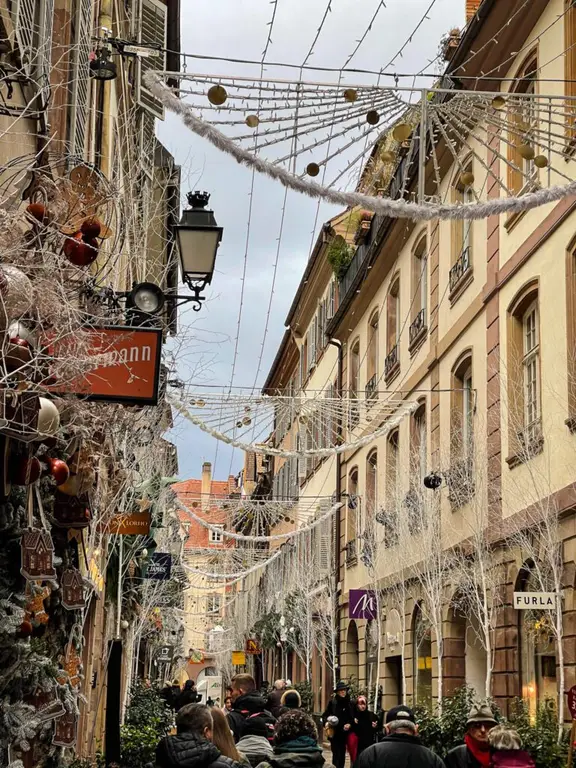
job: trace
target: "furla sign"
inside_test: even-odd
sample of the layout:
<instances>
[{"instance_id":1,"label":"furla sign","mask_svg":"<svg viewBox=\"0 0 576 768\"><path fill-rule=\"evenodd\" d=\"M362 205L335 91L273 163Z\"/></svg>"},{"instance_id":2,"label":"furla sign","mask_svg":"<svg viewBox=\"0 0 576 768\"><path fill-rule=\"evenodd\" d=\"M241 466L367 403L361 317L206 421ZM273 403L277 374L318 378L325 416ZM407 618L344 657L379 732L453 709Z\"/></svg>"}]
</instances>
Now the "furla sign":
<instances>
[{"instance_id":1,"label":"furla sign","mask_svg":"<svg viewBox=\"0 0 576 768\"><path fill-rule=\"evenodd\" d=\"M514 592L513 596L514 604L514 608L518 610L539 610L554 609L556 606L556 593L550 592L538 592L534 593L528 592Z\"/></svg>"}]
</instances>

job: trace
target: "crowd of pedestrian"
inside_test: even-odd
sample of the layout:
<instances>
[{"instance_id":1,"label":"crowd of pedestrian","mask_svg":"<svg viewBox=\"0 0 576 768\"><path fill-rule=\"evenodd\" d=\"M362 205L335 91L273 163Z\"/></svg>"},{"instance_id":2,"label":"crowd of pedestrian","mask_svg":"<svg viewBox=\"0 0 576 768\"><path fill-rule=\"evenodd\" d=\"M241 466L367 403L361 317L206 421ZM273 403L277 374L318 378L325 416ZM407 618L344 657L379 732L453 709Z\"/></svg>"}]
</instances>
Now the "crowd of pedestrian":
<instances>
[{"instance_id":1,"label":"crowd of pedestrian","mask_svg":"<svg viewBox=\"0 0 576 768\"><path fill-rule=\"evenodd\" d=\"M176 712L176 734L161 739L156 752L156 768L302 768L344 768L347 751L353 768L536 768L533 759L522 747L521 739L515 730L498 724L490 707L484 704L474 706L467 717L464 743L451 750L444 760L422 744L414 711L405 705L394 706L385 713L380 734L379 717L369 709L366 697L361 695L352 701L347 684L339 681L321 721L332 752L333 767L326 761L315 721L301 709L301 698L288 681L276 680L270 694L258 689L251 675L241 674L233 678L222 708L201 703L193 683L180 690L175 681L164 690Z\"/></svg>"}]
</instances>

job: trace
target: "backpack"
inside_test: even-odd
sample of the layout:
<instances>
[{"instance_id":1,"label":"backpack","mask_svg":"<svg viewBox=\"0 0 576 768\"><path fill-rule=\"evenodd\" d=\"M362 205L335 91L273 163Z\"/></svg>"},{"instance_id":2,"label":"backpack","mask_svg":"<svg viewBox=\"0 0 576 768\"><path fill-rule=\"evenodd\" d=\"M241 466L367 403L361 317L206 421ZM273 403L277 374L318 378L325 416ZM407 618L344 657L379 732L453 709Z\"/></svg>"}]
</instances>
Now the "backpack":
<instances>
[{"instance_id":1,"label":"backpack","mask_svg":"<svg viewBox=\"0 0 576 768\"><path fill-rule=\"evenodd\" d=\"M253 718L258 718L263 721L267 731L267 739L272 745L274 741L276 719L266 710L250 714L248 710L240 710L240 714L244 717L244 722L240 728L240 739L243 735L245 721L255 719Z\"/></svg>"}]
</instances>

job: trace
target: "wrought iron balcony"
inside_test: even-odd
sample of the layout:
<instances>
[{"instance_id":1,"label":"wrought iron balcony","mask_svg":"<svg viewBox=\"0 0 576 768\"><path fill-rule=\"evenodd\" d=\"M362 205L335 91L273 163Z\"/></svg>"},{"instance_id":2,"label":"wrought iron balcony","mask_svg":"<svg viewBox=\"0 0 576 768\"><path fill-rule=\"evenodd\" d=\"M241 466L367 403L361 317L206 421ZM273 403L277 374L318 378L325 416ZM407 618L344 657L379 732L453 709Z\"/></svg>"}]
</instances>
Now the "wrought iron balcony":
<instances>
[{"instance_id":1,"label":"wrought iron balcony","mask_svg":"<svg viewBox=\"0 0 576 768\"><path fill-rule=\"evenodd\" d=\"M453 291L465 274L467 274L471 266L471 259L470 246L468 246L462 250L462 252L457 260L450 270L449 275L449 290Z\"/></svg>"},{"instance_id":2,"label":"wrought iron balcony","mask_svg":"<svg viewBox=\"0 0 576 768\"><path fill-rule=\"evenodd\" d=\"M357 539L352 539L346 543L345 547L345 551L346 565L351 565L357 562Z\"/></svg>"},{"instance_id":3,"label":"wrought iron balcony","mask_svg":"<svg viewBox=\"0 0 576 768\"><path fill-rule=\"evenodd\" d=\"M377 378L375 373L368 381L366 384L365 394L368 401L375 400L378 398Z\"/></svg>"},{"instance_id":4,"label":"wrought iron balcony","mask_svg":"<svg viewBox=\"0 0 576 768\"><path fill-rule=\"evenodd\" d=\"M348 429L352 430L358 425L360 418L360 413L359 406L357 402L355 397L352 397L349 402Z\"/></svg>"},{"instance_id":5,"label":"wrought iron balcony","mask_svg":"<svg viewBox=\"0 0 576 768\"><path fill-rule=\"evenodd\" d=\"M409 344L412 345L413 343L426 328L426 312L424 307L418 313L409 328Z\"/></svg>"},{"instance_id":6,"label":"wrought iron balcony","mask_svg":"<svg viewBox=\"0 0 576 768\"><path fill-rule=\"evenodd\" d=\"M391 373L399 364L399 349L397 343L390 351L385 359L384 370L385 378L388 378Z\"/></svg>"}]
</instances>

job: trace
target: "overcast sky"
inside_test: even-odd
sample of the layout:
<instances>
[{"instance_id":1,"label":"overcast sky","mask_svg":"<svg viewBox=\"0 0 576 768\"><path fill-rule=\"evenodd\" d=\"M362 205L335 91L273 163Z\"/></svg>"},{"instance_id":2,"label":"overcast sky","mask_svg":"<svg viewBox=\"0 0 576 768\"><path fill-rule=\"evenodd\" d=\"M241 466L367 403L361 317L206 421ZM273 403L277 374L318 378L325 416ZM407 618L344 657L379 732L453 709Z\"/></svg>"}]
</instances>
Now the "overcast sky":
<instances>
[{"instance_id":1,"label":"overcast sky","mask_svg":"<svg viewBox=\"0 0 576 768\"><path fill-rule=\"evenodd\" d=\"M339 209L323 204L313 233L318 203L293 192L289 192L268 332L264 346L261 370L257 371L262 345L277 248L284 188L259 174L255 180L248 248L247 227L252 173L189 131L170 113L159 127L159 137L182 167L182 191L199 188L211 192L211 205L224 233L209 299L198 314L187 308L179 317L185 342L177 346L182 379L194 376L195 384L230 385L238 325L244 256L248 253L234 386L262 385L283 335L285 318L319 227ZM466 0L386 0L368 36L349 66L361 69L380 70L394 57L431 4L427 19L388 71L416 73L437 56L439 40L450 28L463 26ZM261 61L274 5L267 0L182 0L182 52ZM266 61L301 64L309 50L329 0L279 0ZM367 27L381 0L331 0L331 11L308 63L338 68L344 64ZM188 423L178 420L171 436L178 446L181 478L200 477L202 461L212 461L217 480L239 471L244 459ZM188 71L218 75L258 76L258 66L189 59ZM269 66L264 73L288 79L298 72ZM325 81L337 77L308 70L304 79ZM347 73L342 82L363 83L363 76Z\"/></svg>"}]
</instances>

